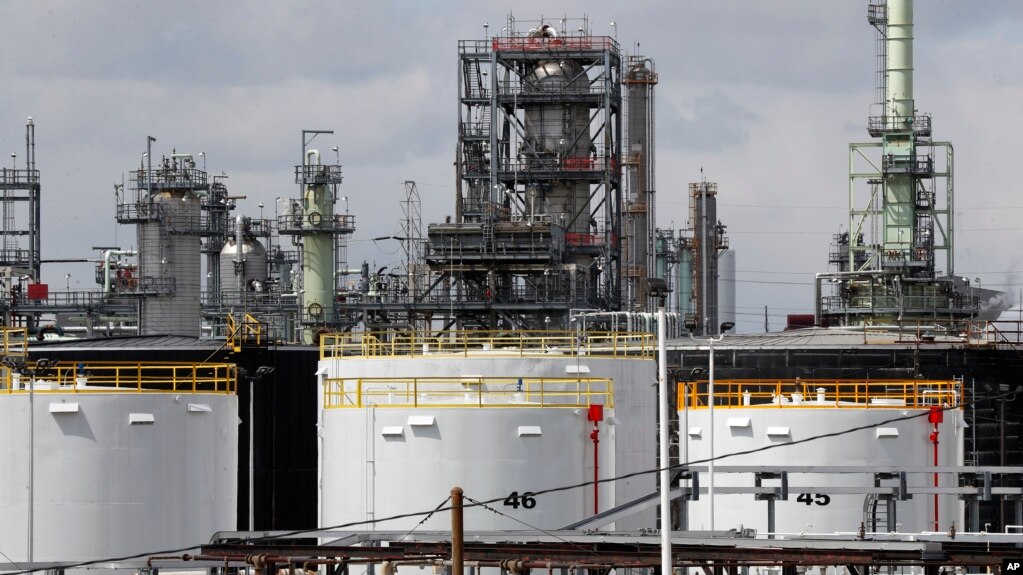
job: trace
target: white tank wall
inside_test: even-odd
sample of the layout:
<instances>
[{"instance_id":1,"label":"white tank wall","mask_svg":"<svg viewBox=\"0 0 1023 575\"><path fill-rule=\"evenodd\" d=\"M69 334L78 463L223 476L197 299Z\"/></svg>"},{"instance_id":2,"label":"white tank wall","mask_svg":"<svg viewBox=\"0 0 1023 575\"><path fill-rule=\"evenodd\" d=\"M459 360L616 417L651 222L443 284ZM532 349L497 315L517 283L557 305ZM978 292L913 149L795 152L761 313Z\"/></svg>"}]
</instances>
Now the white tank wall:
<instances>
[{"instance_id":1,"label":"white tank wall","mask_svg":"<svg viewBox=\"0 0 1023 575\"><path fill-rule=\"evenodd\" d=\"M404 409L330 409L323 414L324 451L323 456L322 525L335 525L432 509L447 497L452 487L461 486L467 496L480 501L506 497L514 491L522 493L587 481L593 478L593 445L589 435L593 425L586 420L585 410L512 408ZM545 529L558 528L593 512L592 487L537 496L534 509L514 508L498 502L490 504L498 510L531 525ZM478 507L466 511L465 524L468 530L524 529L523 523ZM612 476L616 468L612 450L616 429L606 421L600 424L600 476ZM376 529L411 529L422 517L411 517L376 525ZM450 528L450 514L440 512L421 528L442 530ZM613 499L613 485L601 485L600 502L605 509ZM541 435L519 435L524 426L539 428ZM434 417L432 424L411 425L415 418ZM402 429L402 435L383 435L394 428Z\"/></svg>"},{"instance_id":2,"label":"white tank wall","mask_svg":"<svg viewBox=\"0 0 1023 575\"><path fill-rule=\"evenodd\" d=\"M877 430L873 428L787 447L716 460L716 466L754 465L759 466L856 466L866 470L865 474L827 475L789 474L789 500L776 502L776 531L782 533L812 532L817 533L856 532L863 520L864 495L844 495L827 492L826 486L873 486L872 468L880 466L933 466L933 449L929 439L932 425L923 417L882 425L884 429L898 429L898 437L877 437ZM743 451L872 424L920 411L891 409L803 408L717 408L714 415L715 455L720 458L729 453ZM721 495L715 494L715 529L720 530L742 526L767 532L767 502L754 500L753 494ZM902 532L933 531L933 496L928 494L897 502L897 521ZM965 426L959 414L945 413L945 422L939 425L939 465L962 465ZM708 409L688 410L688 459L698 466L710 455L710 422ZM939 498L940 528L946 531L954 520L957 530L962 530L962 505L953 495ZM689 503L689 524L692 529L709 529L709 496L701 494L700 500ZM715 486L754 485L753 474L716 473ZM830 502L824 506L796 501L799 495L807 491L799 486L824 486L811 492L828 494ZM910 485L934 485L931 474L909 474L907 480ZM768 427L788 428L790 436L767 436ZM729 426L729 420L750 419L749 427ZM939 478L941 487L953 487L951 477L947 473ZM700 477L701 489L709 486L709 476L703 472ZM765 485L780 485L775 479ZM693 428L699 428L700 434L693 435Z\"/></svg>"},{"instance_id":3,"label":"white tank wall","mask_svg":"<svg viewBox=\"0 0 1023 575\"><path fill-rule=\"evenodd\" d=\"M322 425L321 464L321 525L329 526L376 517L432 509L457 485L478 500L592 480L592 429L585 408L419 408L321 409ZM656 367L652 360L583 357L578 362L591 370L582 377L613 379L616 409L605 411L605 421L600 424L600 478L655 467ZM444 377L479 376L537 378L542 377L572 377L565 369L577 365L574 356L485 358L425 356L413 358L346 358L320 361L328 377ZM557 528L593 514L592 486L540 498L533 510L515 509L498 504L496 508L538 527ZM603 485L599 503L601 511L656 490L655 475L649 474ZM520 529L523 525L489 512L476 512L466 517L467 529ZM629 529L655 526L653 509L617 522L616 528ZM381 525L382 529L410 528L419 521L418 517ZM519 437L519 426L540 426L541 436ZM408 417L433 416L432 426L411 426ZM382 436L383 427L402 427L403 436ZM445 529L447 516L431 519L430 526Z\"/></svg>"},{"instance_id":4,"label":"white tank wall","mask_svg":"<svg viewBox=\"0 0 1023 575\"><path fill-rule=\"evenodd\" d=\"M236 529L238 417L237 396L220 395L41 393L35 395L34 532L34 561L86 560L140 553L203 543L216 531ZM0 395L0 549L14 561L27 561L28 486L29 482L29 395ZM128 424L132 413L153 415L153 424ZM78 405L78 412L50 413L53 404ZM189 404L208 406L209 411L189 411Z\"/></svg>"}]
</instances>

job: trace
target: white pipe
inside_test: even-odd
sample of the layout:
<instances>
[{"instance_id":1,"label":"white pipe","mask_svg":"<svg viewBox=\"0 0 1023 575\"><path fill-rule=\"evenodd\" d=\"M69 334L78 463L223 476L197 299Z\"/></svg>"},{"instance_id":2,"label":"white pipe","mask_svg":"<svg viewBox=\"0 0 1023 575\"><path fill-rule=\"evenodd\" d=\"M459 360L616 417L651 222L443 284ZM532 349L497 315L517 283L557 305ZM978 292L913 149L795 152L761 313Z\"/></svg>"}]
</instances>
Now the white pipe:
<instances>
[{"instance_id":1,"label":"white pipe","mask_svg":"<svg viewBox=\"0 0 1023 575\"><path fill-rule=\"evenodd\" d=\"M235 270L235 275L241 275L243 272L243 264L246 262L243 254L243 241L244 237L243 232L245 216L239 215L236 218L236 234L235 241L236 245Z\"/></svg>"},{"instance_id":2,"label":"white pipe","mask_svg":"<svg viewBox=\"0 0 1023 575\"><path fill-rule=\"evenodd\" d=\"M104 250L103 255L104 281L104 293L111 293L112 289L110 274L111 268L111 261L114 256L137 256L137 251L133 250Z\"/></svg>"},{"instance_id":3,"label":"white pipe","mask_svg":"<svg viewBox=\"0 0 1023 575\"><path fill-rule=\"evenodd\" d=\"M709 502L709 526L711 531L715 531L715 515L714 511L715 501L715 492L714 488L715 484L715 466L714 441L715 437L714 430L715 424L714 420L715 386L714 337L708 339L709 346L708 393L709 421L710 421L709 440L709 484L708 488Z\"/></svg>"},{"instance_id":4,"label":"white pipe","mask_svg":"<svg viewBox=\"0 0 1023 575\"><path fill-rule=\"evenodd\" d=\"M306 165L320 165L320 152L316 149L311 149L306 151Z\"/></svg>"},{"instance_id":5,"label":"white pipe","mask_svg":"<svg viewBox=\"0 0 1023 575\"><path fill-rule=\"evenodd\" d=\"M668 430L667 365L665 327L665 312L663 305L657 311L658 339L658 372L659 418L660 476L659 486L660 490L660 499L661 559L661 573L665 575L671 575L672 571L671 550L671 532L669 498L670 464L668 444Z\"/></svg>"}]
</instances>

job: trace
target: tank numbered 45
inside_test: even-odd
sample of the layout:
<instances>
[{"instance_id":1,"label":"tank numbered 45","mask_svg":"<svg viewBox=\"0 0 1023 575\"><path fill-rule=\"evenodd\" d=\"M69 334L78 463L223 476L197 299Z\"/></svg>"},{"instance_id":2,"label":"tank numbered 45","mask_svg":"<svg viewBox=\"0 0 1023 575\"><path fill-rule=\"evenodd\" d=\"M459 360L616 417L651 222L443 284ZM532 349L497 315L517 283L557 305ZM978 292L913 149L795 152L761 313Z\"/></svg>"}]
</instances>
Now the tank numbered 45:
<instances>
[{"instance_id":1,"label":"tank numbered 45","mask_svg":"<svg viewBox=\"0 0 1023 575\"><path fill-rule=\"evenodd\" d=\"M515 509L519 508L520 506L526 509L532 509L536 507L535 493L531 492L522 492L521 494L517 491L513 491L503 502L503 506L509 506Z\"/></svg>"}]
</instances>

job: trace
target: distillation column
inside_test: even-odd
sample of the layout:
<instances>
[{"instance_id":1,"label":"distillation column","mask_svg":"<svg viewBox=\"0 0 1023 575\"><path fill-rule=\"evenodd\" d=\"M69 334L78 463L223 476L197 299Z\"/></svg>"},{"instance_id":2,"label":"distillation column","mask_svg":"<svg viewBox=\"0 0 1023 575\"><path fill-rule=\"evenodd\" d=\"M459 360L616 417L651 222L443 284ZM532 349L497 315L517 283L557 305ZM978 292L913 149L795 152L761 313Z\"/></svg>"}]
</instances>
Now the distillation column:
<instances>
[{"instance_id":1,"label":"distillation column","mask_svg":"<svg viewBox=\"0 0 1023 575\"><path fill-rule=\"evenodd\" d=\"M319 153L316 149L306 152L304 166L305 186L301 207L302 226L306 231L303 238L302 273L304 294L302 299L306 323L329 323L333 321L334 254L333 249L333 235L329 226L325 226L324 222L330 223L333 219L333 198L325 177L327 166L321 166ZM303 331L303 342L314 343L314 329L308 328Z\"/></svg>"},{"instance_id":2,"label":"distillation column","mask_svg":"<svg viewBox=\"0 0 1023 575\"><path fill-rule=\"evenodd\" d=\"M889 0L887 4L887 86L886 127L883 139L883 157L886 170L884 190L884 254L886 265L901 266L913 260L910 248L914 238L914 203L915 179L912 168L916 152L914 133L915 107L913 96L913 37L912 0Z\"/></svg>"},{"instance_id":3,"label":"distillation column","mask_svg":"<svg viewBox=\"0 0 1023 575\"><path fill-rule=\"evenodd\" d=\"M545 172L587 167L591 156L595 154L590 135L590 114L588 104L573 102L572 95L584 95L590 93L590 82L586 71L578 60L566 58L536 61L529 72L523 79L523 94L528 98L533 95L534 100L524 106L524 151L528 155L527 170ZM552 179L529 191L540 197L541 213L546 213L572 237L587 238L596 232L590 215L590 187L587 182L567 178L562 180ZM597 282L592 255L578 250L566 265L574 301L593 301ZM556 38L554 28L545 25L531 32L532 36L539 38ZM582 297L581 289L592 295Z\"/></svg>"},{"instance_id":4,"label":"distillation column","mask_svg":"<svg viewBox=\"0 0 1023 575\"><path fill-rule=\"evenodd\" d=\"M718 265L719 251L728 248L727 239L724 235L724 226L718 222L716 202L717 183L704 181L689 184L690 200L690 222L693 232L690 248L691 255L693 311L695 318L695 331L702 335L717 335L720 321L718 293L719 270Z\"/></svg>"},{"instance_id":5,"label":"distillation column","mask_svg":"<svg viewBox=\"0 0 1023 575\"><path fill-rule=\"evenodd\" d=\"M131 186L134 199L119 204L117 218L119 223L137 223L138 253L138 277L124 286L123 295L140 297L139 331L141 335L157 334L200 335L201 321L200 295L201 287L200 237L203 232L200 214L200 194L208 188L206 171L195 168L194 158L189 154L173 153L170 158L164 157L155 168L149 163L131 174Z\"/></svg>"},{"instance_id":6,"label":"distillation column","mask_svg":"<svg viewBox=\"0 0 1023 575\"><path fill-rule=\"evenodd\" d=\"M653 61L641 56L629 57L628 68L623 82L626 86L627 109L625 165L627 190L626 211L630 225L628 231L627 272L632 308L639 311L654 311L649 301L649 286L648 277L666 278L655 270L654 231L656 227L655 208L653 105L653 87L657 82L657 75L653 70Z\"/></svg>"}]
</instances>

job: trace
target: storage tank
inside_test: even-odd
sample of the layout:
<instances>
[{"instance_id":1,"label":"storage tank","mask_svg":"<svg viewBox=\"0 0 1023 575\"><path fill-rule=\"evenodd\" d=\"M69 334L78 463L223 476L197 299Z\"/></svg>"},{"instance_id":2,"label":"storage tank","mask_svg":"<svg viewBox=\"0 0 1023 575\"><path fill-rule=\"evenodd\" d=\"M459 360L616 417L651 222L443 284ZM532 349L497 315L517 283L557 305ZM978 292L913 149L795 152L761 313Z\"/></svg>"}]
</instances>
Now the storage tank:
<instances>
[{"instance_id":1,"label":"storage tank","mask_svg":"<svg viewBox=\"0 0 1023 575\"><path fill-rule=\"evenodd\" d=\"M236 529L238 422L235 366L228 364L59 364L34 380L4 368L0 386L0 488L0 548L12 562L79 561L115 557L193 545L208 540L215 531Z\"/></svg>"},{"instance_id":2,"label":"storage tank","mask_svg":"<svg viewBox=\"0 0 1023 575\"><path fill-rule=\"evenodd\" d=\"M542 529L558 528L654 491L656 482L652 474L601 484L595 497L593 485L562 492L536 495L537 491L655 467L655 365L650 353L651 334L609 334L584 336L581 355L575 334L516 336L467 331L455 340L413 337L398 343L382 343L371 335L341 334L325 336L320 416L321 526L328 526L432 509L446 498L453 486L462 486L466 496L479 501L501 498L500 515L478 507L466 510L465 525L470 530L522 529L522 521ZM617 522L618 529L653 526L653 509ZM409 529L422 519L417 516L377 524L377 529ZM438 515L425 522L423 529L446 529L450 517Z\"/></svg>"},{"instance_id":3,"label":"storage tank","mask_svg":"<svg viewBox=\"0 0 1023 575\"><path fill-rule=\"evenodd\" d=\"M959 405L963 384L951 381L901 380L844 381L802 380L764 382L744 381L715 381L713 420L709 406L708 382L694 382L687 406L680 384L679 419L687 441L682 451L693 464L706 468L712 452L716 455L713 504L708 492L702 492L698 501L689 502L689 526L693 529L711 529L713 505L713 528L720 531L742 526L769 533L767 502L756 500L752 493L726 493L730 487L755 485L753 472L724 472L730 466L785 468L795 471L801 466L813 466L817 473L788 473L788 501L775 501L775 532L787 536L802 533L856 533L862 525L866 532L901 532L946 531L954 524L959 531L963 529L963 507L954 495L939 495L936 507L933 495L919 493L906 500L894 495L890 507L883 494L867 493L876 486L897 488L898 478L880 479L876 485L874 472L901 466L963 466L963 441L966 426L961 407L939 412L941 423L929 422L931 409ZM934 487L933 473L907 473L907 486ZM786 447L787 443L856 428L862 429ZM939 487L955 487L951 474L939 474ZM699 476L700 488L707 489L712 481L707 468ZM732 454L766 447L766 450L727 457ZM842 472L823 472L824 467L842 468ZM765 481L764 485L779 486L779 480ZM937 454L932 440L936 424ZM900 421L888 420L917 415Z\"/></svg>"},{"instance_id":4,"label":"storage tank","mask_svg":"<svg viewBox=\"0 0 1023 575\"><path fill-rule=\"evenodd\" d=\"M268 275L268 261L265 248L249 230L249 219L240 217L236 221L236 235L227 241L220 253L220 269L223 300L226 305L245 303L247 294L263 292L265 288Z\"/></svg>"}]
</instances>

